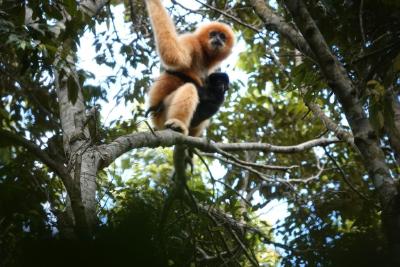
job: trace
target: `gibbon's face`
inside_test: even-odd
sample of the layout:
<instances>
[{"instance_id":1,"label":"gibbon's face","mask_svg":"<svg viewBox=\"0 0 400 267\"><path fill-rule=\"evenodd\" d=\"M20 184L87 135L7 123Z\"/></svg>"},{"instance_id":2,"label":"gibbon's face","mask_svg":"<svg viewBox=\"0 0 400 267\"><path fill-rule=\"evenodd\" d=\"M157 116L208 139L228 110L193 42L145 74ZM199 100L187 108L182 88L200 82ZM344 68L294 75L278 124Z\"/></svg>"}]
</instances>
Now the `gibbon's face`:
<instances>
[{"instance_id":1,"label":"gibbon's face","mask_svg":"<svg viewBox=\"0 0 400 267\"><path fill-rule=\"evenodd\" d=\"M214 31L209 32L209 41L210 45L213 49L217 50L224 47L225 46L226 38L227 38L224 32L221 32L216 30Z\"/></svg>"},{"instance_id":2,"label":"gibbon's face","mask_svg":"<svg viewBox=\"0 0 400 267\"><path fill-rule=\"evenodd\" d=\"M220 56L225 57L230 53L234 43L234 36L233 32L229 26L225 24L217 22L212 22L207 24L200 26L196 32L201 44L208 54L214 56Z\"/></svg>"}]
</instances>

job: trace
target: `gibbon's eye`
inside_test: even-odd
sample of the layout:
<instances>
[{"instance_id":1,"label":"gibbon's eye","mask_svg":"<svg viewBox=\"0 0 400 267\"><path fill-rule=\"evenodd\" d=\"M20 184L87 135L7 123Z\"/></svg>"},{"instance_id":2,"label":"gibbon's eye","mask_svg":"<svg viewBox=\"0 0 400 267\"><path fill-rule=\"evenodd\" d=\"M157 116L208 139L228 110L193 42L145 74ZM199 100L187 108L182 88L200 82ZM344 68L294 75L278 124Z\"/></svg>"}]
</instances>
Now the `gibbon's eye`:
<instances>
[{"instance_id":1,"label":"gibbon's eye","mask_svg":"<svg viewBox=\"0 0 400 267\"><path fill-rule=\"evenodd\" d=\"M211 43L214 47L218 48L224 45L226 41L226 36L223 32L215 31L211 31L209 34L209 38L211 42Z\"/></svg>"},{"instance_id":2,"label":"gibbon's eye","mask_svg":"<svg viewBox=\"0 0 400 267\"><path fill-rule=\"evenodd\" d=\"M217 36L218 32L216 31L212 31L209 33L209 37L212 38L216 36Z\"/></svg>"},{"instance_id":3,"label":"gibbon's eye","mask_svg":"<svg viewBox=\"0 0 400 267\"><path fill-rule=\"evenodd\" d=\"M209 33L209 37L212 38L218 37L220 40L225 41L226 39L226 35L224 33L216 31L213 31Z\"/></svg>"}]
</instances>

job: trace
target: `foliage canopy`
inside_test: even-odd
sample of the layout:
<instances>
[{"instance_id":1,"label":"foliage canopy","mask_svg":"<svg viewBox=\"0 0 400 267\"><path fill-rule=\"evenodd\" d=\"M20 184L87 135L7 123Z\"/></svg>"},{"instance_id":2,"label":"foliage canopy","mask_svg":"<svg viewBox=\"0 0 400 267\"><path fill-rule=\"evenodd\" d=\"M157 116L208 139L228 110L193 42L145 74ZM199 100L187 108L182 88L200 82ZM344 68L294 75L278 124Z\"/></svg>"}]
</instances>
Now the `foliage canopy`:
<instances>
[{"instance_id":1,"label":"foliage canopy","mask_svg":"<svg viewBox=\"0 0 400 267\"><path fill-rule=\"evenodd\" d=\"M259 166L244 166L231 159L206 153L194 157L194 172L189 174L188 186L199 207L197 212L186 202L176 197L175 186L171 178L173 171L171 148L143 148L130 151L106 168L98 170L96 180L97 221L94 241L65 241L62 227L69 208L65 182L56 171L46 164L27 140L56 161L70 167L60 109L58 90L65 85L71 104L79 103L81 91L86 111L95 110L94 118L87 122L91 137L90 145L108 144L120 136L148 130L143 118L146 91L159 67L149 24L142 1L108 1L94 12L86 10L79 1L6 1L0 1L0 265L13 266L36 263L50 266L70 252L83 258L82 262L69 258L63 264L107 264L115 266L133 262L161 266L255 266L378 266L386 261L388 242L376 185L370 177L365 155L353 146L342 142L294 153L238 151L236 157ZM200 19L222 19L232 25L244 50L228 69L235 73L230 91L223 108L214 119L207 133L207 139L223 143L245 142L266 143L281 146L293 145L323 137L332 138L336 135L310 106L316 104L324 114L339 125L341 130L354 133L354 127L348 123L345 105L331 89L332 83L326 76L323 66L309 55L304 55L281 33L260 19L254 10L254 1L194 1L205 4L193 9L188 7L186 1L173 1L168 7L181 31L192 30ZM344 67L346 76L357 86L356 96L374 131L370 134L377 138L392 177L397 177L399 172L399 125L400 5L397 0L326 0L318 1L303 1L333 54ZM108 76L100 78L95 69L81 69L77 55L83 34L93 33L96 55L92 66L108 67ZM113 97L111 92L118 92L114 95L117 105L126 106L133 115L108 121L100 107ZM272 203L285 203L288 215L272 225L261 215ZM270 1L269 9L283 18L290 25L294 24L293 17L283 1ZM131 30L129 36L120 36L120 28L114 23L117 5L124 5L124 20ZM292 166L285 171L262 168L258 165ZM214 177L216 166L223 168L221 177Z\"/></svg>"}]
</instances>

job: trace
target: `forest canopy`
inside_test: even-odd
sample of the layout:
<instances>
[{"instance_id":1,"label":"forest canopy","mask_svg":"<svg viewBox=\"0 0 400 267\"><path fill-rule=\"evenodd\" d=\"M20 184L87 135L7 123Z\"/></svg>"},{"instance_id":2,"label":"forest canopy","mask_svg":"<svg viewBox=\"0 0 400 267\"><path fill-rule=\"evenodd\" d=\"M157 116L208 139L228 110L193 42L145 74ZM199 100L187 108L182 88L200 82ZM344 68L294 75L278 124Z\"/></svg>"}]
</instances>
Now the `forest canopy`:
<instances>
[{"instance_id":1,"label":"forest canopy","mask_svg":"<svg viewBox=\"0 0 400 267\"><path fill-rule=\"evenodd\" d=\"M396 0L288 0L274 1L252 0L181 0L163 1L180 33L193 31L199 23L217 20L233 27L237 40L233 55L221 66L230 76L231 84L223 106L213 118L210 126L201 138L190 137L168 130L154 131L145 115L147 91L160 72L160 63L145 6L145 0L106 1L76 0L13 1L3 0L0 4L0 266L128 266L400 266L400 197L399 193L400 135L400 2ZM174 145L193 152L193 165L180 171L173 156ZM183 173L185 184L177 183L176 173ZM270 211L277 208L281 211L274 218Z\"/></svg>"}]
</instances>

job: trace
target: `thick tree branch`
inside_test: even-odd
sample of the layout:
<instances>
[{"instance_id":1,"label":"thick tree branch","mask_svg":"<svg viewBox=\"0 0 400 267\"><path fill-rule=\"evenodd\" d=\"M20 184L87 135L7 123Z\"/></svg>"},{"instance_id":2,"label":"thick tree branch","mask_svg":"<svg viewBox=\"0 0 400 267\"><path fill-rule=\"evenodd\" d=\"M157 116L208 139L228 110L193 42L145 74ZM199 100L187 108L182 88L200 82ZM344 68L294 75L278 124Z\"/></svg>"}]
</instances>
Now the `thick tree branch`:
<instances>
[{"instance_id":1,"label":"thick tree branch","mask_svg":"<svg viewBox=\"0 0 400 267\"><path fill-rule=\"evenodd\" d=\"M385 120L393 120L385 123L384 128L389 138L390 145L395 155L396 160L398 165L400 165L400 103L396 94L393 87L390 87L387 91L385 95L385 99L387 103L390 103L390 107L393 112L393 118L385 118Z\"/></svg>"},{"instance_id":2,"label":"thick tree branch","mask_svg":"<svg viewBox=\"0 0 400 267\"><path fill-rule=\"evenodd\" d=\"M72 177L68 171L66 167L61 164L54 161L46 152L41 149L35 144L28 140L16 134L6 130L0 129L0 137L9 139L13 140L16 144L21 146L25 148L37 157L60 177L64 185L71 200L71 207L73 208L77 227L78 234L84 237L88 233L87 229L88 227L85 214L81 196L80 197L79 191L80 185L78 179L78 183L75 183Z\"/></svg>"},{"instance_id":3,"label":"thick tree branch","mask_svg":"<svg viewBox=\"0 0 400 267\"><path fill-rule=\"evenodd\" d=\"M266 143L237 143L223 144L225 143L216 144L216 148L228 151L258 151L280 153L284 153L288 154L301 152L312 148L318 146L325 146L334 143L340 142L340 140L336 138L321 138L317 139L311 140L300 144L288 146L279 146Z\"/></svg>"},{"instance_id":4,"label":"thick tree branch","mask_svg":"<svg viewBox=\"0 0 400 267\"><path fill-rule=\"evenodd\" d=\"M387 237L391 248L390 256L393 261L393 265L400 265L400 259L398 256L400 249L400 215L399 210L400 202L400 198L398 190L398 182L392 178L390 170L386 162L384 153L379 145L379 140L368 118L362 105L356 89L339 60L334 56L316 24L302 0L285 0L285 3L293 17L297 25L316 56L316 59L327 82L337 97L342 106L348 122L353 132L354 141L363 158L363 162L371 177L375 187L378 193L383 211L382 215Z\"/></svg>"},{"instance_id":5,"label":"thick tree branch","mask_svg":"<svg viewBox=\"0 0 400 267\"><path fill-rule=\"evenodd\" d=\"M290 41L290 43L302 53L306 56L314 60L315 55L302 35L282 18L282 17L273 12L270 7L267 6L266 1L262 0L249 0L254 9L257 14L264 23L266 28L279 33L283 36Z\"/></svg>"},{"instance_id":6,"label":"thick tree branch","mask_svg":"<svg viewBox=\"0 0 400 267\"><path fill-rule=\"evenodd\" d=\"M310 101L306 101L306 97L302 97L305 104L311 111L316 117L320 119L328 130L332 132L341 140L345 141L353 147L355 148L354 139L354 138L351 132L345 130L341 127L329 117L326 115L319 105ZM306 94L307 93L306 89L299 88L302 94Z\"/></svg>"},{"instance_id":7,"label":"thick tree branch","mask_svg":"<svg viewBox=\"0 0 400 267\"><path fill-rule=\"evenodd\" d=\"M102 160L100 168L108 166L111 163L117 158L123 154L133 149L145 147L151 148L160 147L167 147L179 144L184 144L190 147L197 148L205 152L215 152L219 153L221 150L226 151L257 151L281 153L296 153L318 146L325 146L334 143L341 142L336 138L322 138L309 141L293 146L278 146L265 143L214 143L208 140L200 138L187 136L168 130L161 131L158 131L154 134L150 132L142 132L119 137L109 144L101 145L96 148Z\"/></svg>"},{"instance_id":8,"label":"thick tree branch","mask_svg":"<svg viewBox=\"0 0 400 267\"><path fill-rule=\"evenodd\" d=\"M309 44L315 55L324 76L342 105L347 119L353 131L355 142L365 160L365 165L372 176L375 186L380 192L381 200L386 207L394 196L398 193L394 185L394 181L391 177L389 169L385 162L383 151L379 147L378 140L361 104L356 91L344 68L333 54L322 35L303 2L298 0L286 0L285 2L301 32Z\"/></svg>"},{"instance_id":9,"label":"thick tree branch","mask_svg":"<svg viewBox=\"0 0 400 267\"><path fill-rule=\"evenodd\" d=\"M276 14L268 7L264 1L254 0L250 2L258 15L264 22L267 29L273 30L278 32L288 39L296 49L305 55L315 60L315 57L304 37L295 29L291 25L287 24L283 18ZM354 147L354 139L351 133L343 129L325 114L318 105L311 102L306 102L307 107L312 111L314 115L322 121L327 129L335 133L338 138L347 142ZM274 54L272 50L270 52L274 61L283 73L291 80L290 74L286 71L284 66L280 62ZM301 93L305 94L307 90L300 88Z\"/></svg>"},{"instance_id":10,"label":"thick tree branch","mask_svg":"<svg viewBox=\"0 0 400 267\"><path fill-rule=\"evenodd\" d=\"M79 87L78 76L76 71L75 64L76 56L74 51L66 51L64 47L60 45L54 64L54 84L59 102L60 118L63 135L63 142L64 148L68 161L68 170L70 185L66 184L64 178L63 181L68 194L67 210L73 210L68 213L74 225L74 229L78 236L85 237L90 237L92 228L95 224L96 208L96 202L95 198L96 190L96 184L95 180L99 160L90 148L90 135L87 125L86 127L87 119L85 112L85 104L82 90L79 88L74 102L68 94L68 78L73 78ZM108 1L103 0L99 1L87 0L83 0L79 2L79 9L90 18L97 15ZM54 28L57 37L65 28L65 23L72 18L71 16L63 5L59 5L62 10L63 18L58 22ZM68 56L61 56L67 52ZM70 36L71 39L77 36ZM61 78L60 73L64 74Z\"/></svg>"},{"instance_id":11,"label":"thick tree branch","mask_svg":"<svg viewBox=\"0 0 400 267\"><path fill-rule=\"evenodd\" d=\"M82 11L91 17L94 17L98 15L105 6L111 2L111 0L84 0L80 2L80 7Z\"/></svg>"},{"instance_id":12,"label":"thick tree branch","mask_svg":"<svg viewBox=\"0 0 400 267\"><path fill-rule=\"evenodd\" d=\"M388 199L384 200L387 204L395 193L393 185L393 181L390 177L389 169L385 163L382 151L379 147L377 138L360 103L359 99L355 90L343 67L331 52L318 28L308 12L303 2L296 0L286 0L285 2L302 34L302 35L284 21L284 19L276 14L261 0L250 0L251 4L256 12L265 23L267 28L278 32L284 36L298 49L304 54L310 56L317 61L328 83L337 96L342 105L354 135L356 145L366 160L366 167L373 176L374 182L377 189L380 189L383 184L391 185L383 190L387 192L381 195Z\"/></svg>"}]
</instances>

